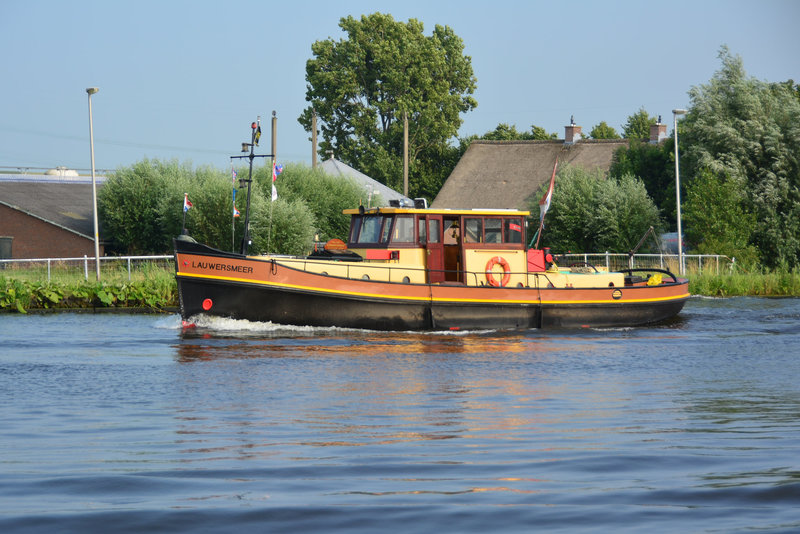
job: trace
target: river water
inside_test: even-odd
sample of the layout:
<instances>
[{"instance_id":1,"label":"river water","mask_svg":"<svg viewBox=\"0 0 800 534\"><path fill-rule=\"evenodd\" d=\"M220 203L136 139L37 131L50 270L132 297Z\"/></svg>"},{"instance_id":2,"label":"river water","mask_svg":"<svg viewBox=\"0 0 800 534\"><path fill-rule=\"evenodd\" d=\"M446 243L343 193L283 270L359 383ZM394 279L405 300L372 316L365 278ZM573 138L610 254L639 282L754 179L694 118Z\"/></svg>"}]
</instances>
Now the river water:
<instances>
[{"instance_id":1,"label":"river water","mask_svg":"<svg viewBox=\"0 0 800 534\"><path fill-rule=\"evenodd\" d=\"M425 334L306 329L212 319L182 333L178 316L97 314L0 315L0 532L534 532L791 532L800 530L800 299L691 299L677 320L655 327L601 330L440 333Z\"/></svg>"}]
</instances>

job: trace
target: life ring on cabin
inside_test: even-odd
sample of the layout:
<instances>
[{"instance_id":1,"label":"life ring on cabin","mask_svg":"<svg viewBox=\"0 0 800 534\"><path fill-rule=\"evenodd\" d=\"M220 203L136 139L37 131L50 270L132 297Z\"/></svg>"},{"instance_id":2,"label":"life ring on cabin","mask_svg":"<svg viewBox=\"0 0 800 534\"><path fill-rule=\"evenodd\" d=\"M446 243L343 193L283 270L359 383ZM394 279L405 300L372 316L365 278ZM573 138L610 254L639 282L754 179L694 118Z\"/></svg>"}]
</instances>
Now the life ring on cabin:
<instances>
[{"instance_id":1,"label":"life ring on cabin","mask_svg":"<svg viewBox=\"0 0 800 534\"><path fill-rule=\"evenodd\" d=\"M498 287L503 287L507 285L511 275L509 263L503 257L496 256L489 260L486 265L485 272L487 281L490 286ZM503 269L503 276L500 282L494 277L493 269L495 265L500 265Z\"/></svg>"}]
</instances>

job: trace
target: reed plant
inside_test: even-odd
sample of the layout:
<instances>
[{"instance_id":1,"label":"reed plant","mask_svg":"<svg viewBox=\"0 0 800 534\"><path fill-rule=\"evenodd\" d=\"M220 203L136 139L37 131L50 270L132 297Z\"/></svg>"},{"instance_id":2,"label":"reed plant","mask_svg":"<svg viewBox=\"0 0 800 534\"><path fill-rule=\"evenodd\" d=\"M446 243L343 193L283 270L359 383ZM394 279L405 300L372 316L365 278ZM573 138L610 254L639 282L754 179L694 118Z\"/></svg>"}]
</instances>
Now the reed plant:
<instances>
[{"instance_id":1,"label":"reed plant","mask_svg":"<svg viewBox=\"0 0 800 534\"><path fill-rule=\"evenodd\" d=\"M692 294L699 295L723 297L742 296L796 297L800 296L800 271L796 269L791 270L784 269L775 271L752 272L733 271L719 274L709 273L688 273L689 289Z\"/></svg>"}]
</instances>

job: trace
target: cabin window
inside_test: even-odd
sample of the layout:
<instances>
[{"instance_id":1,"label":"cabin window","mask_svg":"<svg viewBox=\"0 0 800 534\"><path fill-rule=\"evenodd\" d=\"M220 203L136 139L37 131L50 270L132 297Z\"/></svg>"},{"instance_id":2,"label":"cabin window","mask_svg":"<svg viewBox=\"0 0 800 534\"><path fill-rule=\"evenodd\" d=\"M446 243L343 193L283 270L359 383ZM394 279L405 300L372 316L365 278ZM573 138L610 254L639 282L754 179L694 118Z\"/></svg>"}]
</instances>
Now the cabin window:
<instances>
[{"instance_id":1,"label":"cabin window","mask_svg":"<svg viewBox=\"0 0 800 534\"><path fill-rule=\"evenodd\" d=\"M418 219L418 230L419 242L424 245L427 241L426 220L424 219Z\"/></svg>"},{"instance_id":2,"label":"cabin window","mask_svg":"<svg viewBox=\"0 0 800 534\"><path fill-rule=\"evenodd\" d=\"M458 244L460 235L460 228L457 220L445 220L444 223L445 230L444 231L444 245L451 245ZM431 229L433 228L431 225Z\"/></svg>"},{"instance_id":3,"label":"cabin window","mask_svg":"<svg viewBox=\"0 0 800 534\"><path fill-rule=\"evenodd\" d=\"M504 238L504 242L509 243L522 243L523 228L524 228L522 220L518 219L505 219L503 228Z\"/></svg>"},{"instance_id":4,"label":"cabin window","mask_svg":"<svg viewBox=\"0 0 800 534\"><path fill-rule=\"evenodd\" d=\"M375 216L365 216L356 219L353 223L353 228L351 236L351 242L359 244L376 243L384 243L388 241L389 234L391 223L391 217Z\"/></svg>"},{"instance_id":5,"label":"cabin window","mask_svg":"<svg viewBox=\"0 0 800 534\"><path fill-rule=\"evenodd\" d=\"M428 223L429 223L430 234L429 241L431 243L440 243L440 221L437 219L429 219Z\"/></svg>"},{"instance_id":6,"label":"cabin window","mask_svg":"<svg viewBox=\"0 0 800 534\"><path fill-rule=\"evenodd\" d=\"M464 224L465 228L463 240L467 243L481 243L483 238L483 219L477 218L464 218Z\"/></svg>"},{"instance_id":7,"label":"cabin window","mask_svg":"<svg viewBox=\"0 0 800 534\"><path fill-rule=\"evenodd\" d=\"M502 231L503 221L500 219L485 219L485 243L502 243Z\"/></svg>"},{"instance_id":8,"label":"cabin window","mask_svg":"<svg viewBox=\"0 0 800 534\"><path fill-rule=\"evenodd\" d=\"M360 230L362 221L362 217L353 217L351 220L351 224L349 240L350 243L354 243L357 242L358 237Z\"/></svg>"},{"instance_id":9,"label":"cabin window","mask_svg":"<svg viewBox=\"0 0 800 534\"><path fill-rule=\"evenodd\" d=\"M396 217L392 239L392 243L414 243L414 220L412 215L399 215Z\"/></svg>"},{"instance_id":10,"label":"cabin window","mask_svg":"<svg viewBox=\"0 0 800 534\"><path fill-rule=\"evenodd\" d=\"M382 218L378 217L367 217L362 220L361 230L357 242L362 243L377 243L379 240Z\"/></svg>"},{"instance_id":11,"label":"cabin window","mask_svg":"<svg viewBox=\"0 0 800 534\"><path fill-rule=\"evenodd\" d=\"M380 243L387 243L389 240L391 229L392 223L391 219L386 218L384 222L381 235Z\"/></svg>"}]
</instances>

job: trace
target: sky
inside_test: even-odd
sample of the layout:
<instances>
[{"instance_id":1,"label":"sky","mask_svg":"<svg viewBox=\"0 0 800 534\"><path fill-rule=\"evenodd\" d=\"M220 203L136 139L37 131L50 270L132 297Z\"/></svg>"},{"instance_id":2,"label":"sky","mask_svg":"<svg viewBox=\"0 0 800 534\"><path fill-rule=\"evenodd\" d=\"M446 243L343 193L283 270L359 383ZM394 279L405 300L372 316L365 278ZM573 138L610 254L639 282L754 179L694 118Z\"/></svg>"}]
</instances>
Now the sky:
<instances>
[{"instance_id":1,"label":"sky","mask_svg":"<svg viewBox=\"0 0 800 534\"><path fill-rule=\"evenodd\" d=\"M551 1L513 0L292 1L122 0L1 0L0 5L0 46L3 77L0 83L0 173L28 167L42 169L64 166L82 171L91 168L87 87L100 88L91 98L96 169L113 170L149 158L226 169L250 136L250 124L260 116L265 127L259 154L270 152L270 115L277 113L277 161L311 164L311 136L296 121L306 106L305 65L315 41L346 38L339 26L340 18L382 12L400 21L421 20L428 36L437 24L448 26L462 39L477 79L477 108L465 114L459 136L482 135L504 122L524 132L536 124L562 137L571 116L586 133L603 120L620 132L628 117L641 108L671 124L671 109L690 107L689 89L708 82L721 65L718 56L722 44L741 57L748 75L771 82L800 79L800 0Z\"/></svg>"}]
</instances>

